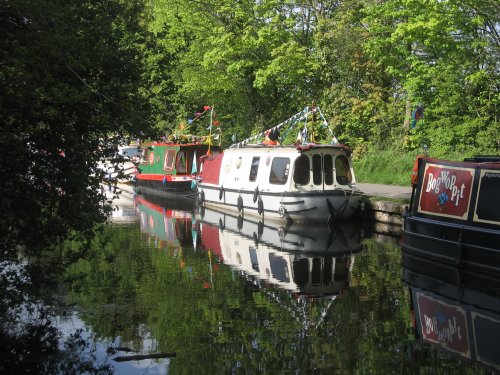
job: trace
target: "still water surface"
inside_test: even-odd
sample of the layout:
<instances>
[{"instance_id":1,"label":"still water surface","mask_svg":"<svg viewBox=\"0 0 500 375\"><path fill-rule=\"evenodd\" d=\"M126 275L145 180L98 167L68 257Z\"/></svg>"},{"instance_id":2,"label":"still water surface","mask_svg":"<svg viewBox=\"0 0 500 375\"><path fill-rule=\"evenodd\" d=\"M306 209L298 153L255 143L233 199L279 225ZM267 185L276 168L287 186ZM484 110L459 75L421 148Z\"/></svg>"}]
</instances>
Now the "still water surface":
<instances>
[{"instance_id":1,"label":"still water surface","mask_svg":"<svg viewBox=\"0 0 500 375\"><path fill-rule=\"evenodd\" d=\"M377 234L365 224L351 223L336 225L333 229L307 226L286 228L250 222L208 210L198 212L192 203L160 200L140 196L121 199L118 210L104 234L110 241L86 260L80 260L68 269L68 282L60 299L66 313L58 316L57 326L67 337L79 329L98 363L107 366L116 374L269 374L277 373L374 374L465 374L488 373L491 368L471 359L471 342L468 352L453 346L458 328L445 338L446 344L433 345L424 341L415 329L414 291L406 281L419 276L405 274L398 239ZM116 362L117 357L152 354L169 355L165 358Z\"/></svg>"}]
</instances>

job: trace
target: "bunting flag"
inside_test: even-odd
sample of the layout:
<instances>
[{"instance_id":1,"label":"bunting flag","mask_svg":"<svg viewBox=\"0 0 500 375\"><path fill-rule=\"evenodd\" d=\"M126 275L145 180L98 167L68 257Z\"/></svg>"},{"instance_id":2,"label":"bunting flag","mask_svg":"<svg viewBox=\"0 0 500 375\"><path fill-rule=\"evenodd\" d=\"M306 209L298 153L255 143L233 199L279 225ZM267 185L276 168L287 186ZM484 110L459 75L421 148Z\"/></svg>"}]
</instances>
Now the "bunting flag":
<instances>
[{"instance_id":1,"label":"bunting flag","mask_svg":"<svg viewBox=\"0 0 500 375\"><path fill-rule=\"evenodd\" d=\"M196 175L197 173L197 163L196 150L195 150L193 155L191 173L192 175ZM192 179L191 184L191 189L192 189L196 188L197 184L197 181L196 176Z\"/></svg>"},{"instance_id":2,"label":"bunting flag","mask_svg":"<svg viewBox=\"0 0 500 375\"><path fill-rule=\"evenodd\" d=\"M250 143L260 138L266 137L268 135L272 132L276 134L280 143L285 139L289 131L302 121L304 121L304 129L300 130L297 136L297 142L307 142L308 135L307 122L309 115L319 115L323 123L320 125L328 130L332 138L332 143L336 143L338 142L333 132L318 106L313 106L312 108L306 107L301 111L291 117L283 122L264 132L262 132L237 143L235 137L232 138L233 144L229 147L239 147ZM286 126L286 127L282 134L278 131Z\"/></svg>"},{"instance_id":3,"label":"bunting flag","mask_svg":"<svg viewBox=\"0 0 500 375\"><path fill-rule=\"evenodd\" d=\"M197 164L196 151L195 149L193 156L192 167L191 174L196 174L197 172Z\"/></svg>"}]
</instances>

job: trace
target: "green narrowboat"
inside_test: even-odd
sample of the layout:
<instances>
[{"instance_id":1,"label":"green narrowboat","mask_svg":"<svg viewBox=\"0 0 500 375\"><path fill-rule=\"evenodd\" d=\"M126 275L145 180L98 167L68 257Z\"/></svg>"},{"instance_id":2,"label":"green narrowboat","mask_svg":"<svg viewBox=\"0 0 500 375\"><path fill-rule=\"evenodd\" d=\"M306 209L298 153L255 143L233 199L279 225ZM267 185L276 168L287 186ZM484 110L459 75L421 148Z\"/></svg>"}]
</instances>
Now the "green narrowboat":
<instances>
[{"instance_id":1,"label":"green narrowboat","mask_svg":"<svg viewBox=\"0 0 500 375\"><path fill-rule=\"evenodd\" d=\"M162 195L167 194L191 194L195 195L198 175L200 168L200 157L220 152L220 147L202 143L183 143L161 142L150 142L141 145L142 153L138 166L135 181L136 187L139 192L149 193Z\"/></svg>"}]
</instances>

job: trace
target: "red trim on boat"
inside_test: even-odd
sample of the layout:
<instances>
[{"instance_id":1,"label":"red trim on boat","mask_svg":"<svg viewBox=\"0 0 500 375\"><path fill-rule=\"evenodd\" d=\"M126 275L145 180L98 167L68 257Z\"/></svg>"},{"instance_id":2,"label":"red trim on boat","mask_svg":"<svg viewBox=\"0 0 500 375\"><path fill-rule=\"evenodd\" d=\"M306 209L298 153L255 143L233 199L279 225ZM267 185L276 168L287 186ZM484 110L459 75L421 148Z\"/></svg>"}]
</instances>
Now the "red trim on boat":
<instances>
[{"instance_id":1,"label":"red trim on boat","mask_svg":"<svg viewBox=\"0 0 500 375\"><path fill-rule=\"evenodd\" d=\"M166 175L152 174L137 174L137 179L142 180L146 180L163 181L164 179L169 182L184 181L192 180L192 179L196 177L192 175L170 175L164 174Z\"/></svg>"}]
</instances>

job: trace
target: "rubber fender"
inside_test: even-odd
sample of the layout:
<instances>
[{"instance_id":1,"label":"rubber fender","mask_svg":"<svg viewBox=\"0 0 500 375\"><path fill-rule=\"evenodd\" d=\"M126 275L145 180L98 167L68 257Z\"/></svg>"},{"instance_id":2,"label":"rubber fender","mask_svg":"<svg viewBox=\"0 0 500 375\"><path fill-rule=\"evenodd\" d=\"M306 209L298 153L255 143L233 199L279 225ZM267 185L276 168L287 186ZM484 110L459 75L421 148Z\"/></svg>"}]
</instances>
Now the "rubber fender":
<instances>
[{"instance_id":1,"label":"rubber fender","mask_svg":"<svg viewBox=\"0 0 500 375\"><path fill-rule=\"evenodd\" d=\"M279 210L278 211L279 216L282 218L284 218L286 214L287 211L286 210L284 206L280 206Z\"/></svg>"},{"instance_id":2,"label":"rubber fender","mask_svg":"<svg viewBox=\"0 0 500 375\"><path fill-rule=\"evenodd\" d=\"M242 211L243 207L243 199L241 195L239 195L237 199L237 205L238 211Z\"/></svg>"},{"instance_id":3,"label":"rubber fender","mask_svg":"<svg viewBox=\"0 0 500 375\"><path fill-rule=\"evenodd\" d=\"M255 203L257 200L259 194L259 190L257 186L256 188L253 195L253 202Z\"/></svg>"},{"instance_id":4,"label":"rubber fender","mask_svg":"<svg viewBox=\"0 0 500 375\"><path fill-rule=\"evenodd\" d=\"M258 227L258 237L260 238L262 235L264 230L264 226L263 222L259 220Z\"/></svg>"},{"instance_id":5,"label":"rubber fender","mask_svg":"<svg viewBox=\"0 0 500 375\"><path fill-rule=\"evenodd\" d=\"M260 215L264 212L264 206L263 201L260 197L257 204L257 210Z\"/></svg>"},{"instance_id":6,"label":"rubber fender","mask_svg":"<svg viewBox=\"0 0 500 375\"><path fill-rule=\"evenodd\" d=\"M203 190L201 190L201 191L198 198L198 205L200 206L204 206L205 200L205 194Z\"/></svg>"},{"instance_id":7,"label":"rubber fender","mask_svg":"<svg viewBox=\"0 0 500 375\"><path fill-rule=\"evenodd\" d=\"M222 200L222 198L224 194L224 189L222 185L220 188L219 196L219 200Z\"/></svg>"}]
</instances>

